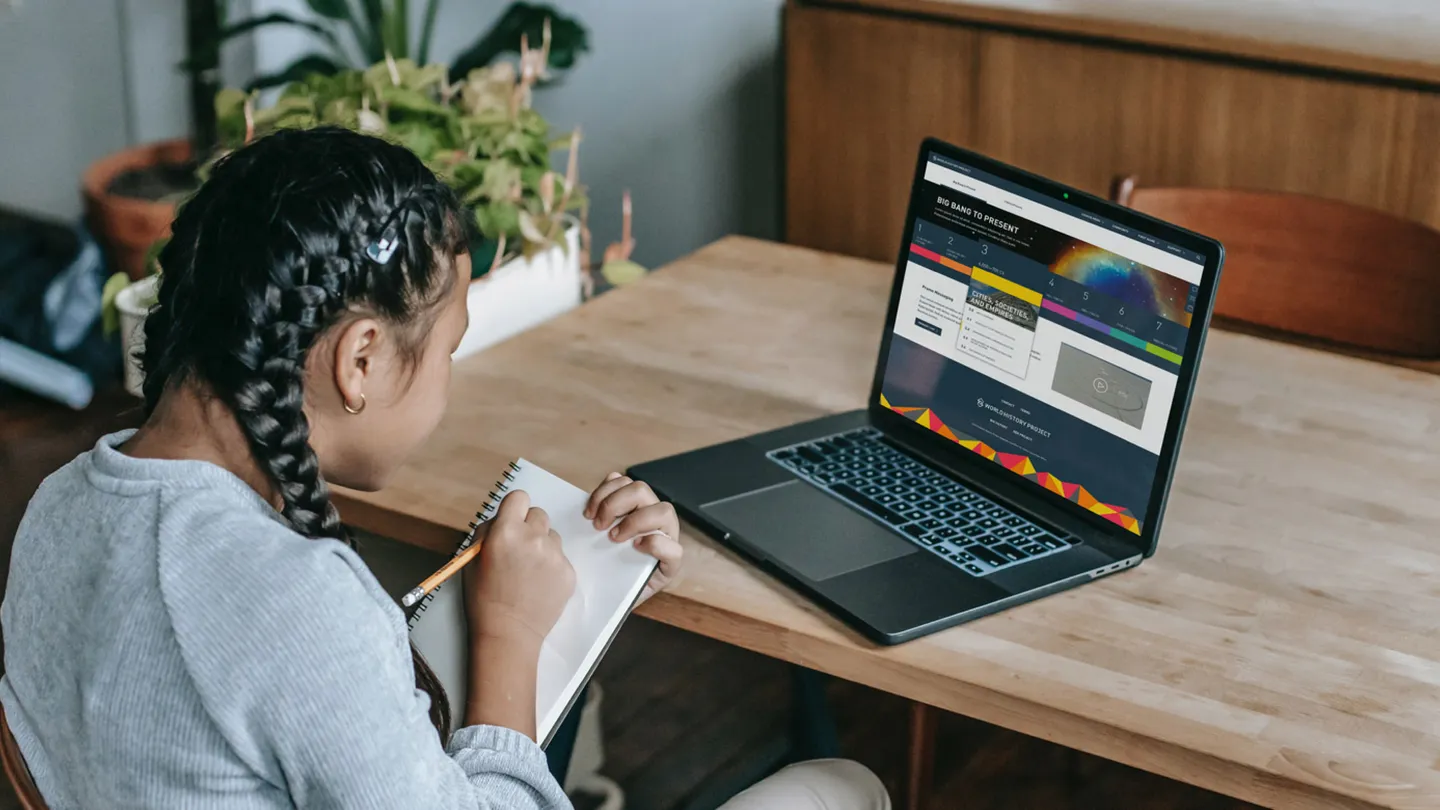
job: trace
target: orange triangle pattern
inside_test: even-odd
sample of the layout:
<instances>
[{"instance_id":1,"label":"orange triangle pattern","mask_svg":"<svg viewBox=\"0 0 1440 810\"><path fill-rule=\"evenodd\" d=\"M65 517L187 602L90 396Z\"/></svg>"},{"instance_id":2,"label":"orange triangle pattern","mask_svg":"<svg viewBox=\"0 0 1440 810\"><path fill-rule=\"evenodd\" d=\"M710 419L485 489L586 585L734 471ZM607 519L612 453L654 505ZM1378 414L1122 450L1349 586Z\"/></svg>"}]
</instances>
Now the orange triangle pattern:
<instances>
[{"instance_id":1,"label":"orange triangle pattern","mask_svg":"<svg viewBox=\"0 0 1440 810\"><path fill-rule=\"evenodd\" d=\"M1118 525L1135 534L1140 534L1140 523L1126 508L1100 502L1081 485L1064 482L1049 473L1038 471L1029 457L1024 455L998 452L983 442L955 432L943 423L939 416L927 407L894 407L883 393L880 400L882 406L902 415L987 459L995 462L1007 469L1032 480L1049 490Z\"/></svg>"}]
</instances>

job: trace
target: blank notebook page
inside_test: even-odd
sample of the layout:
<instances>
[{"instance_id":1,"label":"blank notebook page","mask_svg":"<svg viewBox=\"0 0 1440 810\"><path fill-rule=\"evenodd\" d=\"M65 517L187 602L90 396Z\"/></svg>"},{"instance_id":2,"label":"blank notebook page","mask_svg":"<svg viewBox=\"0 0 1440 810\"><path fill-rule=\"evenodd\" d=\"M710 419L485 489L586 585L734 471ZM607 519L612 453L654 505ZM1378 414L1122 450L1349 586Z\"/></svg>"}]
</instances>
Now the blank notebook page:
<instances>
[{"instance_id":1,"label":"blank notebook page","mask_svg":"<svg viewBox=\"0 0 1440 810\"><path fill-rule=\"evenodd\" d=\"M482 520L492 517L500 499L513 490L526 491L533 505L546 511L576 574L576 589L542 646L537 683L537 737L546 744L592 672L637 600L656 564L654 559L636 550L631 543L611 543L605 531L597 530L582 514L590 494L522 459L513 465L481 514ZM463 720L468 670L468 637L460 578L458 573L419 604L410 618L411 639L444 685L456 721ZM469 545L471 538L467 537L456 553Z\"/></svg>"}]
</instances>

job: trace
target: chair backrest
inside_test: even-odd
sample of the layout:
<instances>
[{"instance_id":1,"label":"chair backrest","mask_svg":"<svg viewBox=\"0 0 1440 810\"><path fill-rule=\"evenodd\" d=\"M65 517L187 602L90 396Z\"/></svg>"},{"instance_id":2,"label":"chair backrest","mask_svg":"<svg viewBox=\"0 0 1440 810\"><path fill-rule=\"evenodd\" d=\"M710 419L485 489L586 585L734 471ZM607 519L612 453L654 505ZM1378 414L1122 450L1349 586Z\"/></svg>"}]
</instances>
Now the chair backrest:
<instances>
[{"instance_id":1,"label":"chair backrest","mask_svg":"<svg viewBox=\"0 0 1440 810\"><path fill-rule=\"evenodd\" d=\"M3 707L0 707L0 759L7 777L18 799L21 810L48 810L47 806L34 782L5 717Z\"/></svg>"},{"instance_id":2,"label":"chair backrest","mask_svg":"<svg viewBox=\"0 0 1440 810\"><path fill-rule=\"evenodd\" d=\"M1112 191L1113 201L1223 242L1227 253L1214 311L1217 317L1366 350L1404 357L1440 358L1440 233L1420 224L1347 203L1294 194L1225 189L1137 187L1135 177L1118 178Z\"/></svg>"}]
</instances>

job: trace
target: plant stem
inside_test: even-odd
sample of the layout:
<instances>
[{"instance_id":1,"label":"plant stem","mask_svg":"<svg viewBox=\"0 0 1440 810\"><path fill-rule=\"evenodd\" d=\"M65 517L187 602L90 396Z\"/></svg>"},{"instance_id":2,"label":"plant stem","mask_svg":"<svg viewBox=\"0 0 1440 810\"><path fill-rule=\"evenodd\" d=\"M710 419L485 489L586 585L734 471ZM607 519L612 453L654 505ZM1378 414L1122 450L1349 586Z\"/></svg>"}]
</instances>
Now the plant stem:
<instances>
[{"instance_id":1,"label":"plant stem","mask_svg":"<svg viewBox=\"0 0 1440 810\"><path fill-rule=\"evenodd\" d=\"M217 0L187 0L185 9L187 46L189 59L190 93L192 128L192 159L202 160L214 147L218 139L218 133L214 100L219 89L220 25L220 12Z\"/></svg>"}]
</instances>

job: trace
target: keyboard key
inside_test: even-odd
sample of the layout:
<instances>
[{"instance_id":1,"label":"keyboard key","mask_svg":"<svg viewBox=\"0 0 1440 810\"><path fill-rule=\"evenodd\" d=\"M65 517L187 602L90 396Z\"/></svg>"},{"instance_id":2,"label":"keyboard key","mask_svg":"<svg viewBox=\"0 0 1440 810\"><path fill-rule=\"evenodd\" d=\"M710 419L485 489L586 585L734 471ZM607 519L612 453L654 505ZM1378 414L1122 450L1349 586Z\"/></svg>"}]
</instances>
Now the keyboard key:
<instances>
[{"instance_id":1,"label":"keyboard key","mask_svg":"<svg viewBox=\"0 0 1440 810\"><path fill-rule=\"evenodd\" d=\"M956 504L958 500L956 496L950 493L944 492L938 492L932 499L939 504L947 506L952 504Z\"/></svg>"},{"instance_id":2,"label":"keyboard key","mask_svg":"<svg viewBox=\"0 0 1440 810\"><path fill-rule=\"evenodd\" d=\"M902 531L906 534L912 537L918 538L925 534L925 530L916 524L911 524L903 527Z\"/></svg>"},{"instance_id":3,"label":"keyboard key","mask_svg":"<svg viewBox=\"0 0 1440 810\"><path fill-rule=\"evenodd\" d=\"M960 518L966 521L974 521L982 518L984 516L978 510L968 509L959 513L959 518Z\"/></svg>"},{"instance_id":4,"label":"keyboard key","mask_svg":"<svg viewBox=\"0 0 1440 810\"><path fill-rule=\"evenodd\" d=\"M1003 539L987 532L978 538L979 542L987 546L993 546L1004 541L1002 540Z\"/></svg>"},{"instance_id":5,"label":"keyboard key","mask_svg":"<svg viewBox=\"0 0 1440 810\"><path fill-rule=\"evenodd\" d=\"M1016 528L1027 525L1028 522L1022 518L1013 515L1001 521L1006 526Z\"/></svg>"},{"instance_id":6,"label":"keyboard key","mask_svg":"<svg viewBox=\"0 0 1440 810\"><path fill-rule=\"evenodd\" d=\"M1035 537L1043 533L1043 529L1037 526L1031 524L1020 528L1020 533L1025 536L1030 537Z\"/></svg>"},{"instance_id":7,"label":"keyboard key","mask_svg":"<svg viewBox=\"0 0 1440 810\"><path fill-rule=\"evenodd\" d=\"M974 555L969 552L965 551L960 551L958 554L959 560L967 562L973 561L976 559Z\"/></svg>"},{"instance_id":8,"label":"keyboard key","mask_svg":"<svg viewBox=\"0 0 1440 810\"><path fill-rule=\"evenodd\" d=\"M986 529L994 529L1000 526L999 521L993 518L986 518L979 521L976 525Z\"/></svg>"},{"instance_id":9,"label":"keyboard key","mask_svg":"<svg viewBox=\"0 0 1440 810\"><path fill-rule=\"evenodd\" d=\"M986 534L986 530L981 527L972 525L961 529L961 533L965 536L971 538L976 538Z\"/></svg>"},{"instance_id":10,"label":"keyboard key","mask_svg":"<svg viewBox=\"0 0 1440 810\"><path fill-rule=\"evenodd\" d=\"M928 495L932 495L937 494L938 490L935 486L931 485L924 485L919 488L919 491L923 494Z\"/></svg>"},{"instance_id":11,"label":"keyboard key","mask_svg":"<svg viewBox=\"0 0 1440 810\"><path fill-rule=\"evenodd\" d=\"M879 503L885 505L893 504L899 500L897 495L886 493L875 496L874 500Z\"/></svg>"},{"instance_id":12,"label":"keyboard key","mask_svg":"<svg viewBox=\"0 0 1440 810\"><path fill-rule=\"evenodd\" d=\"M1038 542L1051 549L1058 549L1063 548L1067 545L1063 541L1056 537L1047 533L1036 538Z\"/></svg>"},{"instance_id":13,"label":"keyboard key","mask_svg":"<svg viewBox=\"0 0 1440 810\"><path fill-rule=\"evenodd\" d=\"M947 526L937 530L936 534L943 539L948 539L956 537L959 533L957 529Z\"/></svg>"},{"instance_id":14,"label":"keyboard key","mask_svg":"<svg viewBox=\"0 0 1440 810\"><path fill-rule=\"evenodd\" d=\"M1003 526L992 530L994 536L1007 539L1018 538L1021 536L1016 530Z\"/></svg>"},{"instance_id":15,"label":"keyboard key","mask_svg":"<svg viewBox=\"0 0 1440 810\"><path fill-rule=\"evenodd\" d=\"M954 513L945 509L938 509L931 513L932 517L941 520L949 520L954 518Z\"/></svg>"},{"instance_id":16,"label":"keyboard key","mask_svg":"<svg viewBox=\"0 0 1440 810\"><path fill-rule=\"evenodd\" d=\"M898 525L906 522L901 516L885 506L862 494L849 485L843 484L836 484L831 487L832 492L866 510L887 522Z\"/></svg>"},{"instance_id":17,"label":"keyboard key","mask_svg":"<svg viewBox=\"0 0 1440 810\"><path fill-rule=\"evenodd\" d=\"M1002 557L990 549L983 546L973 545L965 548L965 551L971 554L979 560L993 566L1001 566L1006 564L1006 560Z\"/></svg>"},{"instance_id":18,"label":"keyboard key","mask_svg":"<svg viewBox=\"0 0 1440 810\"><path fill-rule=\"evenodd\" d=\"M895 464L888 462L882 462L876 465L876 469L885 472L891 472L896 470Z\"/></svg>"},{"instance_id":19,"label":"keyboard key","mask_svg":"<svg viewBox=\"0 0 1440 810\"><path fill-rule=\"evenodd\" d=\"M1007 543L1002 543L993 546L991 550L996 553L1011 561L1018 561L1025 558L1025 554Z\"/></svg>"},{"instance_id":20,"label":"keyboard key","mask_svg":"<svg viewBox=\"0 0 1440 810\"><path fill-rule=\"evenodd\" d=\"M907 492L908 487L902 484L896 484L888 487L887 492L898 495Z\"/></svg>"},{"instance_id":21,"label":"keyboard key","mask_svg":"<svg viewBox=\"0 0 1440 810\"><path fill-rule=\"evenodd\" d=\"M927 515L924 511L912 508L908 508L901 510L901 513L907 521L914 521L922 519Z\"/></svg>"},{"instance_id":22,"label":"keyboard key","mask_svg":"<svg viewBox=\"0 0 1440 810\"><path fill-rule=\"evenodd\" d=\"M1021 550L1027 554L1032 556L1045 553L1047 551L1046 547L1037 543L1033 543L1023 547Z\"/></svg>"},{"instance_id":23,"label":"keyboard key","mask_svg":"<svg viewBox=\"0 0 1440 810\"><path fill-rule=\"evenodd\" d=\"M928 531L939 528L942 524L938 520L932 519L927 519L919 522L918 525Z\"/></svg>"},{"instance_id":24,"label":"keyboard key","mask_svg":"<svg viewBox=\"0 0 1440 810\"><path fill-rule=\"evenodd\" d=\"M796 453L800 458L815 464L822 464L827 460L819 453L809 447L801 447L796 449Z\"/></svg>"},{"instance_id":25,"label":"keyboard key","mask_svg":"<svg viewBox=\"0 0 1440 810\"><path fill-rule=\"evenodd\" d=\"M932 501L928 500L916 505L916 508L928 511L939 509L939 505Z\"/></svg>"},{"instance_id":26,"label":"keyboard key","mask_svg":"<svg viewBox=\"0 0 1440 810\"><path fill-rule=\"evenodd\" d=\"M983 569L973 563L967 563L962 567L968 572L977 575L983 574Z\"/></svg>"},{"instance_id":27,"label":"keyboard key","mask_svg":"<svg viewBox=\"0 0 1440 810\"><path fill-rule=\"evenodd\" d=\"M863 487L860 491L867 496L875 496L883 493L883 488L874 484Z\"/></svg>"}]
</instances>

